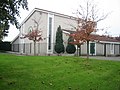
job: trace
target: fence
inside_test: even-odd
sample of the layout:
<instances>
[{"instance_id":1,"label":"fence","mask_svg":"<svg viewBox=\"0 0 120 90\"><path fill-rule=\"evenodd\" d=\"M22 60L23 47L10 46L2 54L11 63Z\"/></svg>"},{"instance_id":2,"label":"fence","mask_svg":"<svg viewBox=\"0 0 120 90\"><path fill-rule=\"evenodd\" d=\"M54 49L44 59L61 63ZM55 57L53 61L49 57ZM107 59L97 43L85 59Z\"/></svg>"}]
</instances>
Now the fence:
<instances>
[{"instance_id":1,"label":"fence","mask_svg":"<svg viewBox=\"0 0 120 90\"><path fill-rule=\"evenodd\" d=\"M24 43L22 44L13 44L12 46L12 50L13 52L17 52L27 54L34 54L34 43ZM47 43L36 43L36 48L35 46L36 50L36 54L47 54ZM51 46L52 46L52 49L50 51L53 53L55 53L54 48L54 44L55 46L54 42ZM66 44L64 44L64 45L66 49Z\"/></svg>"}]
</instances>

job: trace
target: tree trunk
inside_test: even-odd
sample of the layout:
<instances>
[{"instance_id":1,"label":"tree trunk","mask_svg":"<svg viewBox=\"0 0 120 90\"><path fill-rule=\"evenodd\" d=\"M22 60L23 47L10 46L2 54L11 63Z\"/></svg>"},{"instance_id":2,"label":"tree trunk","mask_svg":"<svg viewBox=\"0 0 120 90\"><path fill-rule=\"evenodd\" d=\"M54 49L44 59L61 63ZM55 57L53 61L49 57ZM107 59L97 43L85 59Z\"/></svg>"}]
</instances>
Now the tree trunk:
<instances>
[{"instance_id":1,"label":"tree trunk","mask_svg":"<svg viewBox=\"0 0 120 90\"><path fill-rule=\"evenodd\" d=\"M89 58L89 41L87 41L87 61Z\"/></svg>"},{"instance_id":2,"label":"tree trunk","mask_svg":"<svg viewBox=\"0 0 120 90\"><path fill-rule=\"evenodd\" d=\"M78 44L77 46L77 57L78 55Z\"/></svg>"},{"instance_id":3,"label":"tree trunk","mask_svg":"<svg viewBox=\"0 0 120 90\"><path fill-rule=\"evenodd\" d=\"M34 41L34 55L36 55L36 41Z\"/></svg>"},{"instance_id":4,"label":"tree trunk","mask_svg":"<svg viewBox=\"0 0 120 90\"><path fill-rule=\"evenodd\" d=\"M79 56L81 56L81 44L79 47Z\"/></svg>"}]
</instances>

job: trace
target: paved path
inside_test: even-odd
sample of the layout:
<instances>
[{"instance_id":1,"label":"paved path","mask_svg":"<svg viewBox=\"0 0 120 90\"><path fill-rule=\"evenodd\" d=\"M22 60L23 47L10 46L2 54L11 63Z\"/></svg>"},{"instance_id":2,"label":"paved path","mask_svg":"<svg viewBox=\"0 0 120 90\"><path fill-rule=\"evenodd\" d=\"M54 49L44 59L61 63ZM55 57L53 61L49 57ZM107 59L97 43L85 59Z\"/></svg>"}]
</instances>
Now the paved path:
<instances>
[{"instance_id":1,"label":"paved path","mask_svg":"<svg viewBox=\"0 0 120 90\"><path fill-rule=\"evenodd\" d=\"M120 56L118 57L110 57L98 56L90 56L89 58L93 59L91 58L95 59L106 60L107 60L120 61ZM86 56L81 56L84 58L86 58Z\"/></svg>"}]
</instances>

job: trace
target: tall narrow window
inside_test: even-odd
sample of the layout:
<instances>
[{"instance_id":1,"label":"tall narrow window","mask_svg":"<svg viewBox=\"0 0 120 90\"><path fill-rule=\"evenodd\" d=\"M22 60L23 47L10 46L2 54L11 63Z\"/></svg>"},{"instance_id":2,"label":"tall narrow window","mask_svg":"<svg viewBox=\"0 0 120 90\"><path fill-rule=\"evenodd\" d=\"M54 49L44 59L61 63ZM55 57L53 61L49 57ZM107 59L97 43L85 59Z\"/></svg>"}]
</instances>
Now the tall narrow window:
<instances>
[{"instance_id":1,"label":"tall narrow window","mask_svg":"<svg viewBox=\"0 0 120 90\"><path fill-rule=\"evenodd\" d=\"M48 45L48 50L51 50L51 46L52 42L51 44L52 31L52 17L49 17L49 32Z\"/></svg>"}]
</instances>

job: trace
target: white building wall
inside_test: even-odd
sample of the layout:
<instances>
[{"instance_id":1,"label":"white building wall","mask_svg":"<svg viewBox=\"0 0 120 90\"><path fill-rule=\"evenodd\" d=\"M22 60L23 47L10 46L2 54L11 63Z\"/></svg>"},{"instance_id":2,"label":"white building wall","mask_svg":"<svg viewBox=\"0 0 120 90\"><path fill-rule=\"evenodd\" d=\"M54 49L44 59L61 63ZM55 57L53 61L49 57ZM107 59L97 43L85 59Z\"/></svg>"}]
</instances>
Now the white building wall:
<instances>
[{"instance_id":1,"label":"white building wall","mask_svg":"<svg viewBox=\"0 0 120 90\"><path fill-rule=\"evenodd\" d=\"M120 53L119 52L120 48L119 50L119 46L120 45L116 44L114 46L114 51L115 55L119 55Z\"/></svg>"},{"instance_id":2,"label":"white building wall","mask_svg":"<svg viewBox=\"0 0 120 90\"><path fill-rule=\"evenodd\" d=\"M54 35L53 38L54 36L53 40L54 44L56 39L55 36L56 38L56 33L57 29L59 26L60 25L62 29L70 30L75 31L74 27L78 26L77 25L77 20L76 22L75 18L70 17L66 16L62 17L64 16L60 16L56 15L54 17ZM63 39L65 50L66 48L68 41L69 36L64 33L63 34ZM54 46L53 45L53 47L54 47Z\"/></svg>"},{"instance_id":3,"label":"white building wall","mask_svg":"<svg viewBox=\"0 0 120 90\"><path fill-rule=\"evenodd\" d=\"M58 26L60 25L62 29L71 30L75 31L75 29L72 26L76 27L77 26L77 21L75 19L72 19L70 17L66 17L66 18L61 16L57 16L55 15L55 17L54 17L54 32L55 32L54 34L54 37L56 37L56 31L57 31ZM63 34L63 39L64 39L64 42L67 42L67 38L68 38L68 36L66 36L65 34ZM55 38L54 39L53 41L55 42ZM71 25L73 25L71 26Z\"/></svg>"},{"instance_id":4,"label":"white building wall","mask_svg":"<svg viewBox=\"0 0 120 90\"><path fill-rule=\"evenodd\" d=\"M87 44L85 42L82 46L81 44L81 55L86 55L87 53Z\"/></svg>"},{"instance_id":5,"label":"white building wall","mask_svg":"<svg viewBox=\"0 0 120 90\"><path fill-rule=\"evenodd\" d=\"M110 52L110 44L106 44L106 54L107 56L111 55Z\"/></svg>"},{"instance_id":6,"label":"white building wall","mask_svg":"<svg viewBox=\"0 0 120 90\"><path fill-rule=\"evenodd\" d=\"M20 29L20 36L22 36L22 34L26 34L30 32L29 31L31 27L35 30L36 29L36 25L34 21L35 19L39 24L39 25L38 29L42 31L42 36L43 38L47 38L47 17L48 19L47 15L48 17L47 13L44 13L37 11L33 13L23 24ZM20 42L22 45L21 46L21 52L22 50L21 54L23 52L24 53L28 53L29 55L30 51L29 48L30 50L30 43L32 43L31 46L31 54L35 53L34 52L34 45L33 41L28 39L29 38L24 38L26 39L21 39ZM38 49L37 51L38 47L38 46L42 47L40 48L41 50L39 52L41 52L46 53L47 49L47 43L46 45L47 41L46 39L44 40L43 40L39 42L36 43L41 43L41 45L40 45L36 46L36 52L38 52ZM25 42L25 46L23 45ZM25 49L25 51L23 50L22 49Z\"/></svg>"},{"instance_id":7,"label":"white building wall","mask_svg":"<svg viewBox=\"0 0 120 90\"><path fill-rule=\"evenodd\" d=\"M96 43L96 55L104 55L104 44Z\"/></svg>"}]
</instances>

